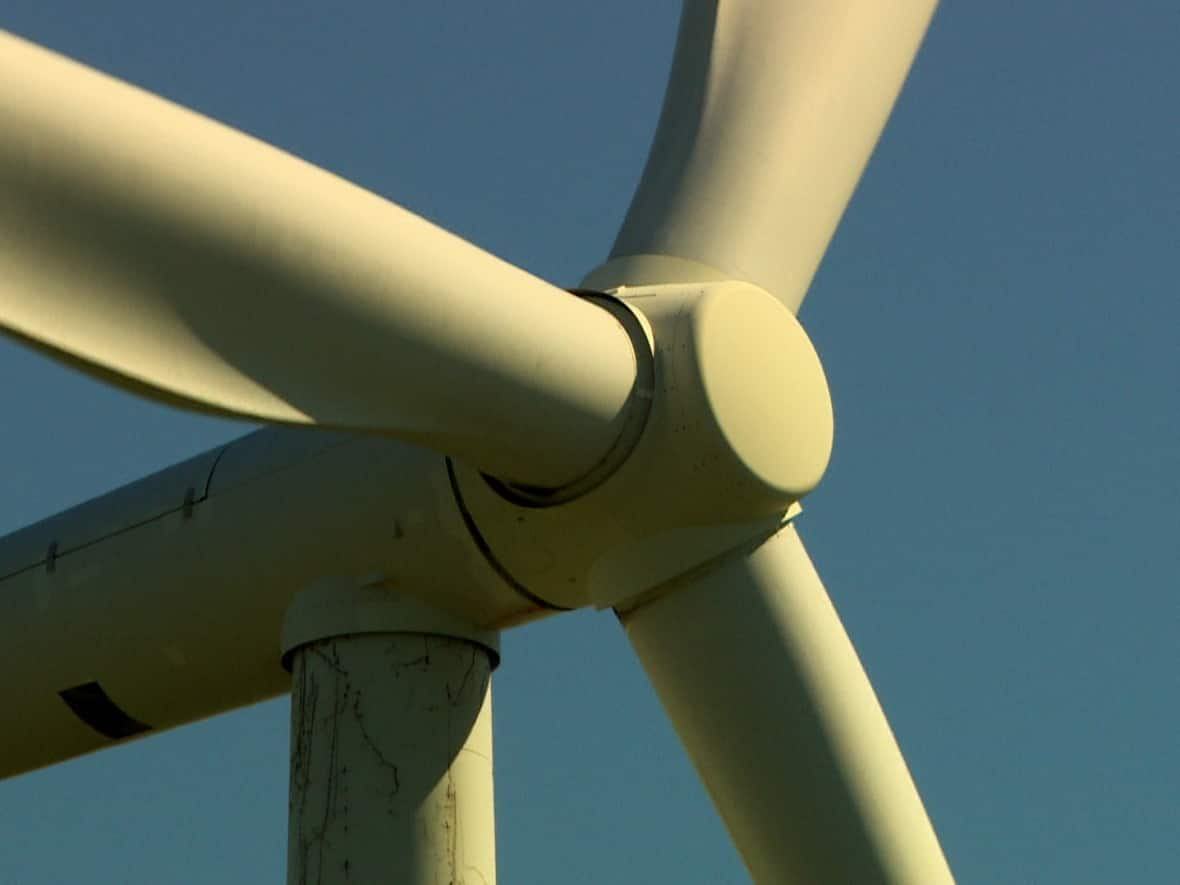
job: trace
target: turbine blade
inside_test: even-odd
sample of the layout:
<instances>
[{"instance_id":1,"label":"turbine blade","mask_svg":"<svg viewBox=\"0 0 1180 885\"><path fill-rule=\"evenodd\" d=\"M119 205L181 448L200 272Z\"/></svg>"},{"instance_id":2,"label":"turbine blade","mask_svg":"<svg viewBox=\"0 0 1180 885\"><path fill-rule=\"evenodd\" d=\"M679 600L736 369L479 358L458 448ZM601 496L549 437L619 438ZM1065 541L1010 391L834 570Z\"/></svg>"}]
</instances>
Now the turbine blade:
<instances>
[{"instance_id":1,"label":"turbine blade","mask_svg":"<svg viewBox=\"0 0 1180 885\"><path fill-rule=\"evenodd\" d=\"M729 278L755 283L797 310L896 99L938 0L686 0L665 103L646 168L607 264L590 275L583 284L592 288Z\"/></svg>"},{"instance_id":2,"label":"turbine blade","mask_svg":"<svg viewBox=\"0 0 1180 885\"><path fill-rule=\"evenodd\" d=\"M752 552L730 556L709 572L678 581L667 593L620 615L633 646L756 882L842 882L932 885L954 881L898 747L861 664L794 529L790 525Z\"/></svg>"},{"instance_id":3,"label":"turbine blade","mask_svg":"<svg viewBox=\"0 0 1180 885\"><path fill-rule=\"evenodd\" d=\"M550 285L367 191L234 130L0 31L0 329L96 376L173 404L270 421L385 433L462 457L499 478L550 488L576 480L602 459L618 435L635 374L635 354L626 331L607 312Z\"/></svg>"}]
</instances>

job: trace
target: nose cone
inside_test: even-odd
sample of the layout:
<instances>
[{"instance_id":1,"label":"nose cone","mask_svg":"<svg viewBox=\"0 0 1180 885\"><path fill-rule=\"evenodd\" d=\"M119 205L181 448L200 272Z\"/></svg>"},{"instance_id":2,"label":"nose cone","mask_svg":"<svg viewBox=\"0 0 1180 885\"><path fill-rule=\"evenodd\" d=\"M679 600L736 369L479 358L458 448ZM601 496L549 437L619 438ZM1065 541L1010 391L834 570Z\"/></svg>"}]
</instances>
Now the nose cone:
<instances>
[{"instance_id":1,"label":"nose cone","mask_svg":"<svg viewBox=\"0 0 1180 885\"><path fill-rule=\"evenodd\" d=\"M748 284L730 284L711 288L692 308L690 359L680 364L679 376L676 383L697 387L698 431L706 433L710 474L727 477L731 493L746 496L760 505L778 507L803 497L817 486L831 457L834 427L832 404L823 368L812 343L792 313L765 291Z\"/></svg>"}]
</instances>

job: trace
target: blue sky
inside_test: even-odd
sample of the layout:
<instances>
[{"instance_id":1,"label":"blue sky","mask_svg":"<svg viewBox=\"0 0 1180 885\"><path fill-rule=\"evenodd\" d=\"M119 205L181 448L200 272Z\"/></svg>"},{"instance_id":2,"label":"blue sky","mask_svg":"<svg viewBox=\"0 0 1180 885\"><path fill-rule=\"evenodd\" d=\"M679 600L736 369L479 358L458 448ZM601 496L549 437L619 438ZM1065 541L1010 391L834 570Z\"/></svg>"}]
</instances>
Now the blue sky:
<instances>
[{"instance_id":1,"label":"blue sky","mask_svg":"<svg viewBox=\"0 0 1180 885\"><path fill-rule=\"evenodd\" d=\"M1180 307L1175 285L1180 196L1175 3L946 2L801 314L825 362L837 411L837 448L826 480L810 500L799 527L867 666L961 883L1172 882L1180 869L1179 641ZM7 0L0 25L242 128L373 189L554 282L573 284L605 255L637 179L655 123L675 31L678 3L479 3L397 4L42 2ZM501 882L743 883L744 871L611 617L582 612L507 634L496 684L497 795ZM0 784L0 883L283 881L286 821L287 703L277 701ZM9 531L245 431L245 426L175 413L105 388L0 341L0 532Z\"/></svg>"}]
</instances>

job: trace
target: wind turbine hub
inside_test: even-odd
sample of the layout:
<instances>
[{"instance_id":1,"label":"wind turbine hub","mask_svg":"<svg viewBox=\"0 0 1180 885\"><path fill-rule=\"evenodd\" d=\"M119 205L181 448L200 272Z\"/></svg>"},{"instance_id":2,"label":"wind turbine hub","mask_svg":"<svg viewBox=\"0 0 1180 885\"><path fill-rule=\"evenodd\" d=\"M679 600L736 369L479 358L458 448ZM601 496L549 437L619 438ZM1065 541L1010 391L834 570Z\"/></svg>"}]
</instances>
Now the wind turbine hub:
<instances>
[{"instance_id":1,"label":"wind turbine hub","mask_svg":"<svg viewBox=\"0 0 1180 885\"><path fill-rule=\"evenodd\" d=\"M764 290L742 281L619 288L611 294L643 324L653 369L650 410L640 438L623 464L601 483L578 497L548 506L522 502L467 467L456 467L460 501L496 563L540 598L571 609L589 604L605 607L679 575L705 561L777 529L802 497L815 488L827 467L833 440L832 406L826 379L814 346L792 313Z\"/></svg>"}]
</instances>

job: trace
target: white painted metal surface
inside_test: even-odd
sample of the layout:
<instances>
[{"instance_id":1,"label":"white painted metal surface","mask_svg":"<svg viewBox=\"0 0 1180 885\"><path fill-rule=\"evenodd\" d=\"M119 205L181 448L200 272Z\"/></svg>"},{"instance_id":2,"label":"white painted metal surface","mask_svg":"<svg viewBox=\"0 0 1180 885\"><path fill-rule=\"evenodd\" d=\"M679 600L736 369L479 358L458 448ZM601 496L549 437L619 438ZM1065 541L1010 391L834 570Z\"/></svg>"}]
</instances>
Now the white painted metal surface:
<instances>
[{"instance_id":1,"label":"white painted metal surface","mask_svg":"<svg viewBox=\"0 0 1180 885\"><path fill-rule=\"evenodd\" d=\"M629 639L756 882L934 885L952 882L950 871L893 735L853 647L792 525L767 541L666 586L660 596L619 613Z\"/></svg>"}]
</instances>

